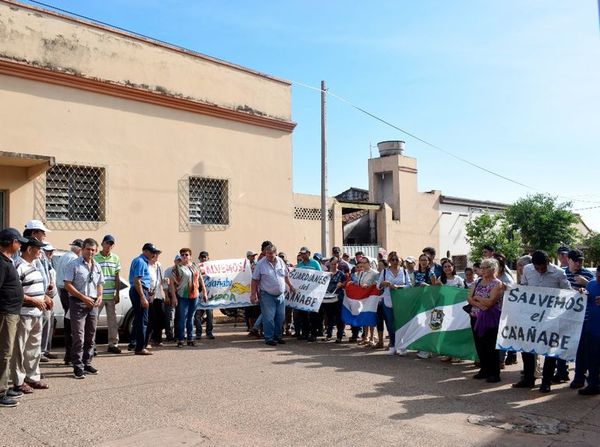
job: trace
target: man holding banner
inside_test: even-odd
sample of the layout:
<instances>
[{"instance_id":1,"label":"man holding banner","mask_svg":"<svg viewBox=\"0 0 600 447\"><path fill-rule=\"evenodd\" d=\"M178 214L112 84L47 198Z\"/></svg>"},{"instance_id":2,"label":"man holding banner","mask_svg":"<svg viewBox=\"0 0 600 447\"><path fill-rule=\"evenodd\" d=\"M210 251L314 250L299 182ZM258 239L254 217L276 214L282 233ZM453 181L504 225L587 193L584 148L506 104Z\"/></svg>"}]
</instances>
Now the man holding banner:
<instances>
[{"instance_id":1,"label":"man holding banner","mask_svg":"<svg viewBox=\"0 0 600 447\"><path fill-rule=\"evenodd\" d=\"M258 261L252 274L251 293L251 302L255 304L259 302L261 309L264 336L266 345L273 346L286 343L282 338L282 332L285 315L285 301L284 296L286 289L286 283L291 293L295 290L289 279L289 275L287 267L282 259L277 256L277 250L274 245L270 244L265 247L265 257Z\"/></svg>"}]
</instances>

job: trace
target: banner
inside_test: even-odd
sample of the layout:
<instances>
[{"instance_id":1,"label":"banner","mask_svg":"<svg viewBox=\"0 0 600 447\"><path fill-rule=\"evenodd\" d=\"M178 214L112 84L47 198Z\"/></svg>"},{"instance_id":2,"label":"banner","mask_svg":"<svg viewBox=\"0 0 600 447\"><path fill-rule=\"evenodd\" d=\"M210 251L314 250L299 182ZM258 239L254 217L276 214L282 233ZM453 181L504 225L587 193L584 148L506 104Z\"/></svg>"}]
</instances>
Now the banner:
<instances>
[{"instance_id":1,"label":"banner","mask_svg":"<svg viewBox=\"0 0 600 447\"><path fill-rule=\"evenodd\" d=\"M376 326L377 322L377 309L380 299L379 290L375 284L366 288L356 284L347 284L345 288L345 294L342 309L342 319L344 323L355 327L370 326L368 327Z\"/></svg>"},{"instance_id":2,"label":"banner","mask_svg":"<svg viewBox=\"0 0 600 447\"><path fill-rule=\"evenodd\" d=\"M290 271L289 276L290 281L296 290L295 292L286 294L286 306L295 309L313 312L318 312L331 277L331 273L308 269L296 268Z\"/></svg>"},{"instance_id":3,"label":"banner","mask_svg":"<svg viewBox=\"0 0 600 447\"><path fill-rule=\"evenodd\" d=\"M228 260L218 260L205 262L200 265L201 269L204 273L204 278L208 299L205 303L201 298L198 304L198 308L205 309L228 308L249 306L254 305L250 302L251 282L251 267L249 263L246 259L230 259Z\"/></svg>"},{"instance_id":4,"label":"banner","mask_svg":"<svg viewBox=\"0 0 600 447\"><path fill-rule=\"evenodd\" d=\"M468 289L445 286L429 286L392 290L391 292L396 333L395 343L397 350L408 349L437 353L454 357L473 360L477 358L470 322L470 318L463 308L467 303Z\"/></svg>"},{"instance_id":5,"label":"banner","mask_svg":"<svg viewBox=\"0 0 600 447\"><path fill-rule=\"evenodd\" d=\"M577 291L571 290L525 286L518 286L505 291L497 341L497 349L531 352L546 356L555 357L570 361L575 359L579 342L587 301L585 296Z\"/></svg>"}]
</instances>

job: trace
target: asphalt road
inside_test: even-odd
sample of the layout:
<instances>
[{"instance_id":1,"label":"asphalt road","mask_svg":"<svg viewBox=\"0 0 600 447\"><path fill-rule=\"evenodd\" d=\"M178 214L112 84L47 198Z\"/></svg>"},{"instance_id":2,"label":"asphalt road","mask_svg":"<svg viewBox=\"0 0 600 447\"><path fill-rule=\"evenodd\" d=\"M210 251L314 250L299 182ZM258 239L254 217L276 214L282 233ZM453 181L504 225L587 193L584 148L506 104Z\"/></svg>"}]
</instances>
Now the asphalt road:
<instances>
[{"instance_id":1,"label":"asphalt road","mask_svg":"<svg viewBox=\"0 0 600 447\"><path fill-rule=\"evenodd\" d=\"M273 348L246 336L242 328L218 324L215 333L218 339L202 341L198 347L178 349L171 345L156 349L151 357L105 354L105 346L99 346L100 355L93 361L101 374L78 381L71 377L71 370L57 361L42 366L50 388L22 398L19 407L0 410L0 445L25 447L45 445L92 446L295 446L347 445L380 446L402 445L433 446L598 446L600 442L600 396L583 398L564 385L554 387L552 394L542 395L537 391L511 389L509 384L519 379L520 364L503 371L501 384L489 384L471 379L475 369L472 363L450 365L435 359L419 360L414 354L403 358L349 344L299 342L291 339L287 344ZM510 429L516 425L529 429L543 427L547 431L564 431L556 434L529 434ZM482 416L494 426L479 425Z\"/></svg>"}]
</instances>

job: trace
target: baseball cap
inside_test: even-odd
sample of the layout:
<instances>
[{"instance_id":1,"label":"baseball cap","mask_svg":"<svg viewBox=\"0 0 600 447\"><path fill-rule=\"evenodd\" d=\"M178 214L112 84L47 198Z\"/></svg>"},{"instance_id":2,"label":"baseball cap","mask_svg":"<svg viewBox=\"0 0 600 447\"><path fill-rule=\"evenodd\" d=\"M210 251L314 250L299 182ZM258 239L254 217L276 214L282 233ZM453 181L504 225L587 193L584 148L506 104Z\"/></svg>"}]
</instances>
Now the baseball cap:
<instances>
[{"instance_id":1,"label":"baseball cap","mask_svg":"<svg viewBox=\"0 0 600 447\"><path fill-rule=\"evenodd\" d=\"M405 261L409 263L415 264L416 262L416 261L415 257L411 256L409 256L405 258Z\"/></svg>"},{"instance_id":2,"label":"baseball cap","mask_svg":"<svg viewBox=\"0 0 600 447\"><path fill-rule=\"evenodd\" d=\"M102 243L106 242L110 242L115 243L115 239L112 235L108 234L106 235L105 235L102 241Z\"/></svg>"},{"instance_id":3,"label":"baseball cap","mask_svg":"<svg viewBox=\"0 0 600 447\"><path fill-rule=\"evenodd\" d=\"M246 257L250 256L254 256L258 254L254 252L255 251L249 250L246 253Z\"/></svg>"},{"instance_id":4,"label":"baseball cap","mask_svg":"<svg viewBox=\"0 0 600 447\"><path fill-rule=\"evenodd\" d=\"M580 250L574 249L575 250L570 250L568 253L568 258L573 261L580 261L584 259L584 255L583 254Z\"/></svg>"},{"instance_id":5,"label":"baseball cap","mask_svg":"<svg viewBox=\"0 0 600 447\"><path fill-rule=\"evenodd\" d=\"M28 238L27 242L23 243L22 246L23 247L28 247L28 246L40 248L45 248L47 244L46 244L42 242L37 239L33 238Z\"/></svg>"},{"instance_id":6,"label":"baseball cap","mask_svg":"<svg viewBox=\"0 0 600 447\"><path fill-rule=\"evenodd\" d=\"M81 239L76 239L69 245L78 247L80 248L83 248L83 240Z\"/></svg>"},{"instance_id":7,"label":"baseball cap","mask_svg":"<svg viewBox=\"0 0 600 447\"><path fill-rule=\"evenodd\" d=\"M301 247L299 251L299 253L310 253L310 250L306 247Z\"/></svg>"},{"instance_id":8,"label":"baseball cap","mask_svg":"<svg viewBox=\"0 0 600 447\"><path fill-rule=\"evenodd\" d=\"M27 238L24 238L19 231L12 227L8 227L0 231L0 241L5 242L11 242L15 240L19 241L20 243L24 243L28 242Z\"/></svg>"},{"instance_id":9,"label":"baseball cap","mask_svg":"<svg viewBox=\"0 0 600 447\"><path fill-rule=\"evenodd\" d=\"M40 220L29 220L25 225L25 229L28 230L40 230L45 232L49 232L51 231L47 228L45 226Z\"/></svg>"},{"instance_id":10,"label":"baseball cap","mask_svg":"<svg viewBox=\"0 0 600 447\"><path fill-rule=\"evenodd\" d=\"M569 247L565 246L560 246L557 250L557 254L560 253L569 253L571 251Z\"/></svg>"},{"instance_id":11,"label":"baseball cap","mask_svg":"<svg viewBox=\"0 0 600 447\"><path fill-rule=\"evenodd\" d=\"M209 253L206 251L201 251L198 256L200 259L200 257L204 257L208 258L209 257Z\"/></svg>"},{"instance_id":12,"label":"baseball cap","mask_svg":"<svg viewBox=\"0 0 600 447\"><path fill-rule=\"evenodd\" d=\"M315 252L313 256L313 260L314 259L318 261L321 261L323 258L321 254L317 252Z\"/></svg>"},{"instance_id":13,"label":"baseball cap","mask_svg":"<svg viewBox=\"0 0 600 447\"><path fill-rule=\"evenodd\" d=\"M55 249L56 248L51 245L53 244L47 243L46 242L44 248L43 246L44 251L54 251Z\"/></svg>"},{"instance_id":14,"label":"baseball cap","mask_svg":"<svg viewBox=\"0 0 600 447\"><path fill-rule=\"evenodd\" d=\"M145 243L142 248L142 251L149 251L154 254L161 253L161 251L157 248L154 245L154 244L147 242L149 243Z\"/></svg>"}]
</instances>

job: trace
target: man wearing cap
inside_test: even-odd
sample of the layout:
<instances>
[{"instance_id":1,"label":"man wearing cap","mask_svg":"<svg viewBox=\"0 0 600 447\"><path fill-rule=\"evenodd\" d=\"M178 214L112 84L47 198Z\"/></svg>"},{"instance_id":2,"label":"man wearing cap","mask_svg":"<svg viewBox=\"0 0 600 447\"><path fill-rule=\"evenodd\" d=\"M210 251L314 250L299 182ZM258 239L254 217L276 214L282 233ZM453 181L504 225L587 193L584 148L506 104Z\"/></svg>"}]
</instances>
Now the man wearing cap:
<instances>
[{"instance_id":1,"label":"man wearing cap","mask_svg":"<svg viewBox=\"0 0 600 447\"><path fill-rule=\"evenodd\" d=\"M118 325L116 313L116 306L119 302L120 280L120 274L121 266L119 257L112 250L116 241L113 236L109 234L104 236L101 245L102 249L93 257L100 267L104 276L102 303L98 310L99 315L105 307L108 330L108 345L107 352L120 354L121 350L118 346Z\"/></svg>"},{"instance_id":2,"label":"man wearing cap","mask_svg":"<svg viewBox=\"0 0 600 447\"><path fill-rule=\"evenodd\" d=\"M43 313L50 305L52 298L46 294L42 274L36 267L35 262L39 257L40 249L46 245L34 238L29 238L28 242L21 244L21 255L16 264L17 270L24 290L24 298L20 313L20 318L17 330L11 363L11 372L14 390L28 394L33 393L34 389L47 389L48 385L42 381L39 365L41 357L43 323L42 319Z\"/></svg>"},{"instance_id":3,"label":"man wearing cap","mask_svg":"<svg viewBox=\"0 0 600 447\"><path fill-rule=\"evenodd\" d=\"M319 330L320 318L318 313L305 311L304 310L294 309L294 323L296 327L296 334L297 338L307 340L310 342L316 342ZM321 271L321 266L318 261L310 257L311 253L307 247L301 247L299 251L300 262L297 263L296 268L300 268Z\"/></svg>"},{"instance_id":4,"label":"man wearing cap","mask_svg":"<svg viewBox=\"0 0 600 447\"><path fill-rule=\"evenodd\" d=\"M0 407L15 407L18 403L17 399L22 396L22 392L8 389L9 369L10 361L14 347L14 341L20 317L20 312L24 297L22 285L17 271L13 262L13 256L19 252L21 244L28 241L15 228L7 228L0 231Z\"/></svg>"},{"instance_id":5,"label":"man wearing cap","mask_svg":"<svg viewBox=\"0 0 600 447\"><path fill-rule=\"evenodd\" d=\"M84 379L86 374L96 375L98 371L91 364L93 356L94 344L97 323L98 309L102 302L102 293L104 278L100 266L93 259L99 245L94 239L86 238L83 243L82 256L70 262L66 269L64 284L69 296L69 310L71 319L72 339L72 356L73 374L76 379Z\"/></svg>"},{"instance_id":6,"label":"man wearing cap","mask_svg":"<svg viewBox=\"0 0 600 447\"><path fill-rule=\"evenodd\" d=\"M53 319L53 302L43 313L42 352L43 354L42 361L58 358L49 352L49 346L51 335L51 323ZM49 260L43 251L40 251L38 259L34 261L36 267L42 274L44 281L44 286L48 295L53 297L55 285L52 279L50 272L53 268ZM30 220L26 223L23 235L26 238L34 238L43 243L47 235L50 231L40 220Z\"/></svg>"},{"instance_id":7,"label":"man wearing cap","mask_svg":"<svg viewBox=\"0 0 600 447\"><path fill-rule=\"evenodd\" d=\"M252 270L253 270L256 263L256 258L257 254L256 252L252 250L248 250L246 253L246 258L249 263Z\"/></svg>"},{"instance_id":8,"label":"man wearing cap","mask_svg":"<svg viewBox=\"0 0 600 447\"><path fill-rule=\"evenodd\" d=\"M213 332L213 309L203 309L198 306L195 315L194 323L196 332L196 339L199 340L202 338L202 321L205 320L206 324L206 338L211 339L215 339ZM201 251L198 256L198 260L200 264L200 268L205 284L208 279L203 266L203 263L209 261L209 255L207 251ZM205 303L208 297L200 297Z\"/></svg>"},{"instance_id":9,"label":"man wearing cap","mask_svg":"<svg viewBox=\"0 0 600 447\"><path fill-rule=\"evenodd\" d=\"M568 268L568 254L570 250L570 248L566 246L560 246L557 250L557 256L558 264L561 268L566 269Z\"/></svg>"},{"instance_id":10,"label":"man wearing cap","mask_svg":"<svg viewBox=\"0 0 600 447\"><path fill-rule=\"evenodd\" d=\"M335 245L332 249L332 257L338 258L338 262L337 269L341 271L346 274L350 274L351 267L349 263L343 259L342 258L342 252L340 247L336 246ZM328 264L326 267L329 268Z\"/></svg>"},{"instance_id":11,"label":"man wearing cap","mask_svg":"<svg viewBox=\"0 0 600 447\"><path fill-rule=\"evenodd\" d=\"M72 343L71 332L71 328L69 308L69 297L68 293L64 287L64 278L66 271L66 269L70 262L77 258L81 255L81 251L83 247L83 239L75 239L70 245L70 251L63 254L58 260L55 266L56 270L56 283L59 293L60 301L64 311L63 321L64 331L65 348L64 363L67 365L71 363L71 347Z\"/></svg>"},{"instance_id":12,"label":"man wearing cap","mask_svg":"<svg viewBox=\"0 0 600 447\"><path fill-rule=\"evenodd\" d=\"M573 289L577 290L584 291L588 283L594 279L594 275L588 270L583 268L584 254L579 250L574 249L567 252L567 266L565 269L566 276ZM579 345L576 357L574 378L570 385L572 389L582 388L585 384L585 373L587 369L586 360L585 340L581 340ZM566 361L559 359L557 362L557 373L553 379L553 383L560 383L569 380L568 369ZM584 320L589 319L589 311L587 308Z\"/></svg>"},{"instance_id":13,"label":"man wearing cap","mask_svg":"<svg viewBox=\"0 0 600 447\"><path fill-rule=\"evenodd\" d=\"M137 257L133 259L130 267L129 276L130 287L129 292L130 297L134 314L133 329L130 340L130 349L134 349L136 355L151 355L152 353L146 349L146 338L150 300L148 293L150 287L151 279L150 272L148 264L151 257L161 252L151 243L145 243L142 248L142 253Z\"/></svg>"}]
</instances>

